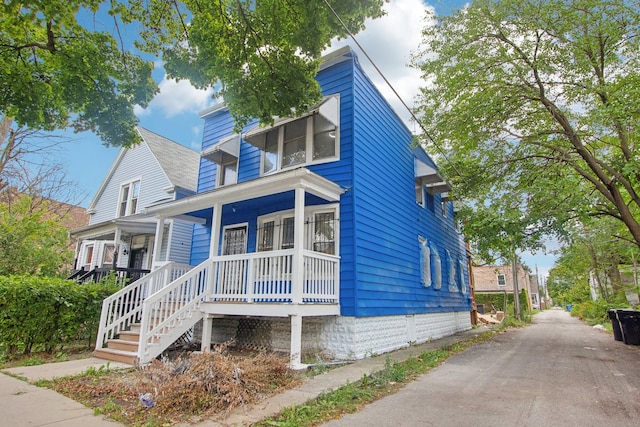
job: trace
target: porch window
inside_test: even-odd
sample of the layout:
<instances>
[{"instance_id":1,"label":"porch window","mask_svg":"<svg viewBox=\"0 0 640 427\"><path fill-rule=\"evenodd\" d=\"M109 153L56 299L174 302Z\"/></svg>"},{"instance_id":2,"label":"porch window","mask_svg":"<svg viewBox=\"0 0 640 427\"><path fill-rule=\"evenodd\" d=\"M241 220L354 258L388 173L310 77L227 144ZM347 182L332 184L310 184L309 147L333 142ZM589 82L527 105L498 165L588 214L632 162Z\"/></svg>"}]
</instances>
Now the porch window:
<instances>
[{"instance_id":1,"label":"porch window","mask_svg":"<svg viewBox=\"0 0 640 427\"><path fill-rule=\"evenodd\" d=\"M335 213L333 212L327 212L317 213L314 215L312 224L307 224L307 229L312 232L311 238L307 240L312 241L312 250L318 252L335 255L335 227L336 223L335 218Z\"/></svg>"},{"instance_id":2,"label":"porch window","mask_svg":"<svg viewBox=\"0 0 640 427\"><path fill-rule=\"evenodd\" d=\"M298 119L284 118L276 119L275 125L269 128L256 127L243 135L246 141L262 150L262 173L265 175L299 165L319 163L338 160L339 156L339 139L338 135L339 113L339 97L335 95L326 98L319 106L313 109L303 117Z\"/></svg>"},{"instance_id":3,"label":"porch window","mask_svg":"<svg viewBox=\"0 0 640 427\"><path fill-rule=\"evenodd\" d=\"M112 244L107 244L104 248L102 263L103 267L112 265L114 261L115 246Z\"/></svg>"},{"instance_id":4,"label":"porch window","mask_svg":"<svg viewBox=\"0 0 640 427\"><path fill-rule=\"evenodd\" d=\"M335 208L327 209L315 209L305 212L304 249L335 255L338 230ZM295 218L290 211L264 216L258 220L257 251L263 251L292 249L294 245Z\"/></svg>"},{"instance_id":5,"label":"porch window","mask_svg":"<svg viewBox=\"0 0 640 427\"><path fill-rule=\"evenodd\" d=\"M83 265L85 270L87 271L91 270L92 260L93 259L94 245L88 245L90 246L86 246L85 250L84 263Z\"/></svg>"},{"instance_id":6,"label":"porch window","mask_svg":"<svg viewBox=\"0 0 640 427\"><path fill-rule=\"evenodd\" d=\"M121 217L134 214L136 213L138 202L140 186L140 180L136 180L122 185L120 195L120 200L118 216Z\"/></svg>"}]
</instances>

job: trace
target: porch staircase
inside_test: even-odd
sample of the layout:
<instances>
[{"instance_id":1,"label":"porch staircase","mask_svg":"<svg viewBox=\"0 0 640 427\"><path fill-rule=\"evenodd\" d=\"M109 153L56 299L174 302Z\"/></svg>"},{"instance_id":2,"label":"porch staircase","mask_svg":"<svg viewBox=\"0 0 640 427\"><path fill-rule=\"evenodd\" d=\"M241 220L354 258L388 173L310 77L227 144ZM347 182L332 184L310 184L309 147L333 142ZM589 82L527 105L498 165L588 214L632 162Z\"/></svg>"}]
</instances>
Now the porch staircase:
<instances>
[{"instance_id":1,"label":"porch staircase","mask_svg":"<svg viewBox=\"0 0 640 427\"><path fill-rule=\"evenodd\" d=\"M103 301L101 317L96 345L93 355L98 358L135 365L148 363L187 333L204 316L199 306L205 298L207 262L195 268L169 263L153 271L146 276L120 290Z\"/></svg>"},{"instance_id":2,"label":"porch staircase","mask_svg":"<svg viewBox=\"0 0 640 427\"><path fill-rule=\"evenodd\" d=\"M140 335L140 323L133 323L129 331L123 331L119 333L118 338L107 340L107 346L102 348L96 348L93 354L94 357L102 359L134 365L138 364L138 354Z\"/></svg>"}]
</instances>

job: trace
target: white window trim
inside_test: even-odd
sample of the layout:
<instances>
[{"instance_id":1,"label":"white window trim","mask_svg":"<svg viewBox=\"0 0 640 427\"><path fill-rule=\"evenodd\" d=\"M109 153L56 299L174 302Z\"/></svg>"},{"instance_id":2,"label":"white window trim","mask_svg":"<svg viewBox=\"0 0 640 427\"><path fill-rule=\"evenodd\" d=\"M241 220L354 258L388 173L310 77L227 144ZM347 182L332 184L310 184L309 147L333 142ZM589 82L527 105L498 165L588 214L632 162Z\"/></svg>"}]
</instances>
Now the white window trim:
<instances>
[{"instance_id":1,"label":"white window trim","mask_svg":"<svg viewBox=\"0 0 640 427\"><path fill-rule=\"evenodd\" d=\"M118 197L118 201L116 211L115 218L120 218L128 216L137 213L138 208L140 205L140 198L142 186L142 177L138 177L121 183ZM136 208L136 212L131 213L127 213L121 216L120 211L125 186L130 186L138 181L139 185L138 202ZM127 202L127 207L126 211L128 212L130 208L129 203L130 205L131 199L131 192L130 190L129 195Z\"/></svg>"},{"instance_id":2,"label":"white window trim","mask_svg":"<svg viewBox=\"0 0 640 427\"><path fill-rule=\"evenodd\" d=\"M315 218L315 214L328 213L334 213L334 221L339 225L339 204L330 204L306 207L304 211L305 221L310 218ZM285 218L294 218L295 214L295 210L286 210L268 214L258 217L257 225L260 230L266 222L274 221L274 226L280 226ZM339 256L340 242L340 226L334 227L334 236L335 256ZM274 233L273 240L273 250L280 250L281 244L281 232ZM304 240L305 249L312 250L312 246L313 242L307 241L308 233L305 232L305 242ZM256 251L258 251L261 235L257 232L256 239Z\"/></svg>"}]
</instances>

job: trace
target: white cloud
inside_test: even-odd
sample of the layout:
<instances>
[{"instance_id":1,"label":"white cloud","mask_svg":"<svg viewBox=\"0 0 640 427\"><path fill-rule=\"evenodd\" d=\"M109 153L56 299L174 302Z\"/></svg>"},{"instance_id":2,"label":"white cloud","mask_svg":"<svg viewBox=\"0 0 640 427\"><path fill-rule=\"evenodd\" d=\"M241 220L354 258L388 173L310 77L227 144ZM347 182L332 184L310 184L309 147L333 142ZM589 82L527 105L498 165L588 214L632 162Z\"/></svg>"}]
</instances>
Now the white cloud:
<instances>
[{"instance_id":1,"label":"white cloud","mask_svg":"<svg viewBox=\"0 0 640 427\"><path fill-rule=\"evenodd\" d=\"M141 116L149 113L149 110L155 111L157 110L167 118L173 117L183 113L198 113L206 108L214 102L211 97L213 93L213 89L202 90L194 87L189 81L185 80L177 81L173 79L167 79L166 74L159 84L159 92L153 99L146 110L138 109L136 115Z\"/></svg>"},{"instance_id":2,"label":"white cloud","mask_svg":"<svg viewBox=\"0 0 640 427\"><path fill-rule=\"evenodd\" d=\"M392 0L384 5L387 14L381 18L367 21L365 30L355 35L356 39L409 107L413 107L413 101L423 83L419 71L408 66L412 53L417 50L421 42L425 15L428 10L433 11L432 7L426 4L421 0ZM337 41L335 39L327 52L332 51L348 44L355 50L365 71L398 114L411 128L409 113L375 69L350 38Z\"/></svg>"}]
</instances>

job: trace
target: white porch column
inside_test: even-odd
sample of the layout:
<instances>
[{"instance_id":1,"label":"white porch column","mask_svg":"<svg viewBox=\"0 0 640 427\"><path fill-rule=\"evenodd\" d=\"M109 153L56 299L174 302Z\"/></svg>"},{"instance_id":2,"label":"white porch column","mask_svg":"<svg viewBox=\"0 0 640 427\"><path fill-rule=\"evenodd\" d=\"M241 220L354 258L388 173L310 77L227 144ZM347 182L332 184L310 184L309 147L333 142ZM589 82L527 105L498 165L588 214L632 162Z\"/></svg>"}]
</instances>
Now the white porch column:
<instances>
[{"instance_id":1,"label":"white porch column","mask_svg":"<svg viewBox=\"0 0 640 427\"><path fill-rule=\"evenodd\" d=\"M212 295L216 289L215 283L217 275L218 262L213 262L213 258L218 256L221 224L222 206L220 203L215 203L213 207L211 234L209 257L210 261L209 266L210 271L207 275L207 288L205 300L210 300L210 295ZM205 344L203 335L203 337L203 347ZM207 325L203 324L203 328ZM210 323L208 327L212 327Z\"/></svg>"},{"instance_id":2,"label":"white porch column","mask_svg":"<svg viewBox=\"0 0 640 427\"><path fill-rule=\"evenodd\" d=\"M210 249L209 256L210 258L218 256L220 236L221 222L222 211L222 207L220 203L216 203L213 207L213 211L211 233Z\"/></svg>"},{"instance_id":3,"label":"white porch column","mask_svg":"<svg viewBox=\"0 0 640 427\"><path fill-rule=\"evenodd\" d=\"M292 263L292 304L298 304L302 303L304 275L304 222L305 190L302 186L295 188L295 206L294 229L294 251Z\"/></svg>"},{"instance_id":4,"label":"white porch column","mask_svg":"<svg viewBox=\"0 0 640 427\"><path fill-rule=\"evenodd\" d=\"M201 345L201 352L209 352L211 348L212 333L213 319L211 315L205 314L203 318L202 334Z\"/></svg>"},{"instance_id":5,"label":"white porch column","mask_svg":"<svg viewBox=\"0 0 640 427\"><path fill-rule=\"evenodd\" d=\"M302 344L301 340L302 334L302 316L295 314L290 316L291 328L290 357L290 368L298 370L307 367L301 363L301 358Z\"/></svg>"},{"instance_id":6,"label":"white porch column","mask_svg":"<svg viewBox=\"0 0 640 427\"><path fill-rule=\"evenodd\" d=\"M113 268L117 267L120 261L121 245L121 231L120 229L117 225L116 228L114 236L114 252L116 251L118 252L114 253L114 257Z\"/></svg>"},{"instance_id":7,"label":"white porch column","mask_svg":"<svg viewBox=\"0 0 640 427\"><path fill-rule=\"evenodd\" d=\"M164 230L165 218L160 216L157 219L155 237L153 251L152 270L160 260L162 243L163 239Z\"/></svg>"}]
</instances>

